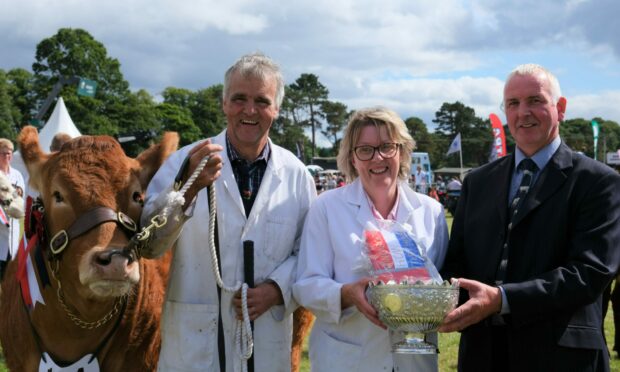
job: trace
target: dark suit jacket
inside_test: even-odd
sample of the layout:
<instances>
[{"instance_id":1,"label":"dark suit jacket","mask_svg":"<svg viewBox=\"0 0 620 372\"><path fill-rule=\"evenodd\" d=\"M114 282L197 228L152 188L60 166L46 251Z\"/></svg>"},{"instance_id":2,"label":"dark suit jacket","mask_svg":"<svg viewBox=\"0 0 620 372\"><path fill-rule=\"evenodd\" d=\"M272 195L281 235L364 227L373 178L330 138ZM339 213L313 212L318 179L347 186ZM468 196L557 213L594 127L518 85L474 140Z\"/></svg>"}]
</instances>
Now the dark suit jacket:
<instances>
[{"instance_id":1,"label":"dark suit jacket","mask_svg":"<svg viewBox=\"0 0 620 372\"><path fill-rule=\"evenodd\" d=\"M606 370L603 365L592 368L591 351L606 351L601 329L601 295L616 273L620 262L620 176L606 165L571 151L563 143L541 173L521 206L508 241L509 257L504 288L510 308L510 315L505 317L508 325L504 327L509 357L506 370L526 371ZM465 178L451 233L450 243L442 274L446 277L462 277L493 285L503 244L506 240L508 217L508 190L514 163L514 153L475 170ZM462 332L459 356L459 369L467 371L490 371L489 361L493 358L493 328L487 320L469 327Z\"/></svg>"}]
</instances>

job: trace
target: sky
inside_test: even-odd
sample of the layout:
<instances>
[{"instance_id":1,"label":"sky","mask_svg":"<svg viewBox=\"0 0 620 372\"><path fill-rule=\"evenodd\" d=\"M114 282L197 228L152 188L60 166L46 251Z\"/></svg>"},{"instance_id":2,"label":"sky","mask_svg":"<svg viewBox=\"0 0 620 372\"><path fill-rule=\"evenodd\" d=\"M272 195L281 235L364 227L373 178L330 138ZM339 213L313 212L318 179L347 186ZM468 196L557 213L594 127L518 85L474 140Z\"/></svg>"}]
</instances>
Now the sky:
<instances>
[{"instance_id":1,"label":"sky","mask_svg":"<svg viewBox=\"0 0 620 372\"><path fill-rule=\"evenodd\" d=\"M109 56L120 60L122 73L133 91L145 89L156 97L168 86L195 90L222 83L224 71L243 54L260 51L270 56L281 65L287 83L291 83L303 73L314 73L328 89L330 100L343 102L351 109L380 105L393 109L404 119L413 116L421 117L433 131L432 119L443 103L459 101L475 109L477 116L487 118L490 113L496 113L504 120L500 107L505 76L520 63L539 63L557 75L568 104L566 118L602 118L620 123L620 24L620 0L480 0L476 1L454 0L427 1L409 0L173 0L105 0L0 0L0 68L7 70L18 67L31 70L37 44L63 28L83 28L106 47Z\"/></svg>"}]
</instances>

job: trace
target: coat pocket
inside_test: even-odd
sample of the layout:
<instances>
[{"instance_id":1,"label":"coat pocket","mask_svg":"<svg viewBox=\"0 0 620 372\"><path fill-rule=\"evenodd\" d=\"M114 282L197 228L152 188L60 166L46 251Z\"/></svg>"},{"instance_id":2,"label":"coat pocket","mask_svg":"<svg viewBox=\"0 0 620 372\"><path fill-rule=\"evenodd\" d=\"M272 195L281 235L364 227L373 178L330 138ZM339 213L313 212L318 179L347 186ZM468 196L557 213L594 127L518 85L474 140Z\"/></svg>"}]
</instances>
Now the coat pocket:
<instances>
[{"instance_id":1,"label":"coat pocket","mask_svg":"<svg viewBox=\"0 0 620 372\"><path fill-rule=\"evenodd\" d=\"M581 326L568 325L558 341L558 345L560 346L572 348L597 349L605 349L606 347L604 339L603 339L601 330L595 327Z\"/></svg>"},{"instance_id":2,"label":"coat pocket","mask_svg":"<svg viewBox=\"0 0 620 372\"><path fill-rule=\"evenodd\" d=\"M320 334L310 345L309 354L311 363L312 371L322 372L325 371L347 371L352 372L359 370L359 362L361 358L362 347L358 345L342 341L335 338L321 330L317 329Z\"/></svg>"},{"instance_id":3,"label":"coat pocket","mask_svg":"<svg viewBox=\"0 0 620 372\"><path fill-rule=\"evenodd\" d=\"M295 243L296 225L296 221L293 219L277 218L270 217L267 222L265 239L266 243L264 251L264 255L273 261L279 263L283 261L292 254L293 247Z\"/></svg>"},{"instance_id":4,"label":"coat pocket","mask_svg":"<svg viewBox=\"0 0 620 372\"><path fill-rule=\"evenodd\" d=\"M162 325L162 346L159 366L160 370L204 371L217 369L213 364L215 360L217 340L218 306L211 304L196 304L167 301L164 306L164 313Z\"/></svg>"}]
</instances>

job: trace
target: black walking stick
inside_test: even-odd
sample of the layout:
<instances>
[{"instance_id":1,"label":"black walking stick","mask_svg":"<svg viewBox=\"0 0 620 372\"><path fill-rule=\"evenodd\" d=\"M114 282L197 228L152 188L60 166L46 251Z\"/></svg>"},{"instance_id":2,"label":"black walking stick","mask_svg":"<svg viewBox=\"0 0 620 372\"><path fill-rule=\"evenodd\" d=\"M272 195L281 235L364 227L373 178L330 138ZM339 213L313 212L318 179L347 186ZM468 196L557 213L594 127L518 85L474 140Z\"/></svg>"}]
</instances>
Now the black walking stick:
<instances>
[{"instance_id":1,"label":"black walking stick","mask_svg":"<svg viewBox=\"0 0 620 372\"><path fill-rule=\"evenodd\" d=\"M249 288L254 288L254 242L250 240L243 241L244 268L244 276L245 282ZM253 354L247 362L248 372L254 372L254 363ZM250 322L252 333L254 329L253 322Z\"/></svg>"}]
</instances>

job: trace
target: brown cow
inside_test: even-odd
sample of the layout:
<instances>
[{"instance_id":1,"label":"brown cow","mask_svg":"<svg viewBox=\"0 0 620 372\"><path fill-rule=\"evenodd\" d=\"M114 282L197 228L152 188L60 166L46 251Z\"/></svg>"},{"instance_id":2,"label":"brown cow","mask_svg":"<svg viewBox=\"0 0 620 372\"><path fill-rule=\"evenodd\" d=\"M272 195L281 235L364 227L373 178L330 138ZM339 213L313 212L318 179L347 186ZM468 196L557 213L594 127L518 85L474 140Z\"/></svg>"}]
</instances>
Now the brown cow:
<instances>
[{"instance_id":1,"label":"brown cow","mask_svg":"<svg viewBox=\"0 0 620 372\"><path fill-rule=\"evenodd\" d=\"M156 369L160 344L159 322L170 256L160 261L135 259L134 251L127 249L132 221L140 221L143 193L149 181L166 157L178 147L177 134L166 134L160 144L151 147L135 159L127 158L115 139L105 136L83 136L66 143L60 152L45 155L40 148L36 128L26 126L18 137L21 151L31 177L30 182L40 193L44 210L44 224L48 244L41 244L44 255L44 265L50 277L50 284L40 290L46 305L38 303L31 309L25 305L16 276L18 260L10 262L3 284L0 308L0 338L8 367L13 371L38 371L40 363L46 363L44 371L53 366L87 364L83 371L95 370L93 361L84 361L84 356L93 353L101 371L150 371ZM37 261L32 249L30 258ZM42 361L43 352L50 357ZM50 238L59 233L60 238Z\"/></svg>"}]
</instances>

